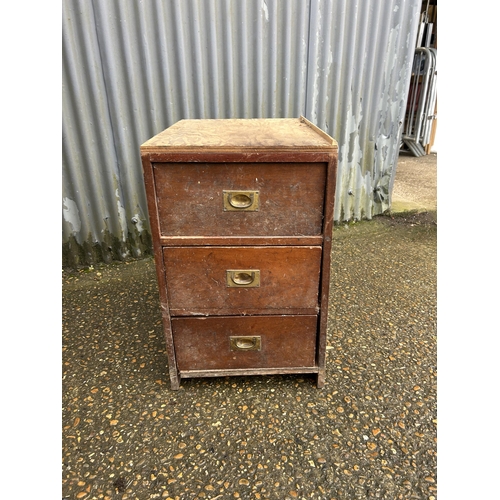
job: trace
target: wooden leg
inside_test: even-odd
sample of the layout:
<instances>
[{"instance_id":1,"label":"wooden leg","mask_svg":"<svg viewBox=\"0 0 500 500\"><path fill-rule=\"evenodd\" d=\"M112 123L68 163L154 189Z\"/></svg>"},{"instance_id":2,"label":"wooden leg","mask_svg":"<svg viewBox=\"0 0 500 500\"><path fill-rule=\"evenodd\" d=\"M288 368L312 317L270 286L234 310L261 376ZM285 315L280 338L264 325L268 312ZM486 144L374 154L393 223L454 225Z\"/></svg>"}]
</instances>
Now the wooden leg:
<instances>
[{"instance_id":1,"label":"wooden leg","mask_svg":"<svg viewBox=\"0 0 500 500\"><path fill-rule=\"evenodd\" d=\"M320 370L317 375L317 388L323 388L325 384L325 380L326 376L325 369L320 369Z\"/></svg>"},{"instance_id":2,"label":"wooden leg","mask_svg":"<svg viewBox=\"0 0 500 500\"><path fill-rule=\"evenodd\" d=\"M179 390L180 388L180 379L179 375L177 371L174 366L174 368L169 370L170 374L171 388L173 390Z\"/></svg>"}]
</instances>

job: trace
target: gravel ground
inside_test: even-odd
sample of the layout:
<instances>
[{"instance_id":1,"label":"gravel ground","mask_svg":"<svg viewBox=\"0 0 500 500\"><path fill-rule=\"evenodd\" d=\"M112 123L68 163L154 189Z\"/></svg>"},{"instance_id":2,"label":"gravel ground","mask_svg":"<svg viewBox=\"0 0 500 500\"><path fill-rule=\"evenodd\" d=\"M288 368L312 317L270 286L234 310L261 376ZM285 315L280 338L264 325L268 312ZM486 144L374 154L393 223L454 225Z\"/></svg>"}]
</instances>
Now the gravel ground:
<instances>
[{"instance_id":1,"label":"gravel ground","mask_svg":"<svg viewBox=\"0 0 500 500\"><path fill-rule=\"evenodd\" d=\"M436 212L411 213L407 212L334 228L332 285L325 388L316 389L313 376L265 376L182 380L180 391L170 391L162 333L156 277L152 259L100 266L88 270L63 272L63 381L62 494L64 499L268 499L435 499L436 492Z\"/></svg>"}]
</instances>

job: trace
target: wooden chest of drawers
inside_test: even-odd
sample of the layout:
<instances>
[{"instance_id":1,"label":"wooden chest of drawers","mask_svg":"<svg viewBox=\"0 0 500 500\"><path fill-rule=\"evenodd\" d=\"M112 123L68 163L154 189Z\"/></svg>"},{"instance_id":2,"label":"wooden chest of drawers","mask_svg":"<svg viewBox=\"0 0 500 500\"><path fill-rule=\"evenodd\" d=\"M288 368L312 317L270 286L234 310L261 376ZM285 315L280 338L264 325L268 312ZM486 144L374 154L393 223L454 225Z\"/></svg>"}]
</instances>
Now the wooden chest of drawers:
<instances>
[{"instance_id":1,"label":"wooden chest of drawers","mask_svg":"<svg viewBox=\"0 0 500 500\"><path fill-rule=\"evenodd\" d=\"M238 375L289 374L315 373L318 388L324 385L331 247L337 154L337 144L332 138L302 117L298 119L248 119L182 120L144 143L141 152L152 234L171 384L172 389L178 390L181 378Z\"/></svg>"}]
</instances>

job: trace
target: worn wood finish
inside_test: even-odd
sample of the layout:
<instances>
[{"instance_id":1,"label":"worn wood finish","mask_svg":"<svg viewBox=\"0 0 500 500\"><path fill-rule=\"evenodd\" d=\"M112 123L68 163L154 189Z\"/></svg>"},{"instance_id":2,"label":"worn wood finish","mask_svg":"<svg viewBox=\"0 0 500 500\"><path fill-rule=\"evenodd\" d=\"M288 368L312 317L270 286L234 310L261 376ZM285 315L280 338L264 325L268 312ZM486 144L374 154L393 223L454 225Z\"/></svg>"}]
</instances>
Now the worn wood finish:
<instances>
[{"instance_id":1,"label":"worn wood finish","mask_svg":"<svg viewBox=\"0 0 500 500\"><path fill-rule=\"evenodd\" d=\"M159 287L160 300L162 320L164 335L167 351L169 375L172 389L177 391L179 388L180 379L178 373L171 327L171 320L168 303L165 270L163 260L158 217L158 212L156 202L153 167L147 154L141 155L145 185L152 234L154 258L155 258L157 278Z\"/></svg>"},{"instance_id":2,"label":"worn wood finish","mask_svg":"<svg viewBox=\"0 0 500 500\"><path fill-rule=\"evenodd\" d=\"M265 151L298 149L307 150L338 149L335 141L324 132L318 133L318 129L303 117L299 119L215 119L181 120L141 145L141 150L153 152L166 147L178 150L230 150L261 149Z\"/></svg>"},{"instance_id":3,"label":"worn wood finish","mask_svg":"<svg viewBox=\"0 0 500 500\"><path fill-rule=\"evenodd\" d=\"M298 367L258 368L231 369L211 370L185 370L179 371L179 378L186 378L217 377L242 376L278 375L283 374L293 374L297 375L302 374L317 374L319 369L315 366L312 367Z\"/></svg>"},{"instance_id":4,"label":"worn wood finish","mask_svg":"<svg viewBox=\"0 0 500 500\"><path fill-rule=\"evenodd\" d=\"M236 169L233 163L156 163L154 168L161 236L312 236L322 234L324 197L326 174L326 163L241 163ZM257 211L224 211L223 193L227 190L257 191L259 195L259 206Z\"/></svg>"},{"instance_id":5,"label":"worn wood finish","mask_svg":"<svg viewBox=\"0 0 500 500\"><path fill-rule=\"evenodd\" d=\"M171 384L172 389L179 389L180 378L292 373L315 374L318 388L325 384L325 364L334 198L338 146L334 140L302 116L297 119L214 120L183 120L143 144L141 150L153 240ZM223 190L259 191L259 210L254 212L238 211L229 213L224 210ZM227 287L225 272L229 269L261 270L259 287Z\"/></svg>"},{"instance_id":6,"label":"worn wood finish","mask_svg":"<svg viewBox=\"0 0 500 500\"><path fill-rule=\"evenodd\" d=\"M203 236L176 236L160 237L160 242L162 246L258 246L283 246L288 245L321 246L323 243L323 235L316 236L257 236L213 236L208 238Z\"/></svg>"},{"instance_id":7,"label":"worn wood finish","mask_svg":"<svg viewBox=\"0 0 500 500\"><path fill-rule=\"evenodd\" d=\"M317 361L319 369L317 377L317 386L320 388L324 386L325 380L326 350L329 307L328 309L330 285L331 259L333 228L334 194L335 196L337 156L332 154L329 164L327 182L328 189L326 190L325 201L325 211L324 238L322 260L320 300L320 315L318 337Z\"/></svg>"},{"instance_id":8,"label":"worn wood finish","mask_svg":"<svg viewBox=\"0 0 500 500\"><path fill-rule=\"evenodd\" d=\"M290 367L314 367L316 362L316 340L317 316L244 316L238 317L172 318L172 326L179 370L209 370ZM260 350L231 350L230 336L241 337L259 337L261 341Z\"/></svg>"},{"instance_id":9,"label":"worn wood finish","mask_svg":"<svg viewBox=\"0 0 500 500\"><path fill-rule=\"evenodd\" d=\"M163 251L168 287L168 298L171 311L178 315L195 315L248 314L248 310L261 310L260 314L277 314L276 310L283 311L293 314L295 309L309 309L313 312L317 311L322 247L284 247L166 247ZM228 287L226 281L226 270L260 270L260 287Z\"/></svg>"},{"instance_id":10,"label":"worn wood finish","mask_svg":"<svg viewBox=\"0 0 500 500\"><path fill-rule=\"evenodd\" d=\"M306 163L325 162L329 162L331 153L331 149L327 151L301 151L296 149L292 150L280 151L275 150L269 151L260 151L254 150L240 151L236 152L233 150L222 152L212 151L208 149L196 151L179 151L174 149L168 153L162 152L158 149L148 154L152 163L176 163L197 162L220 163L280 163L301 162Z\"/></svg>"}]
</instances>

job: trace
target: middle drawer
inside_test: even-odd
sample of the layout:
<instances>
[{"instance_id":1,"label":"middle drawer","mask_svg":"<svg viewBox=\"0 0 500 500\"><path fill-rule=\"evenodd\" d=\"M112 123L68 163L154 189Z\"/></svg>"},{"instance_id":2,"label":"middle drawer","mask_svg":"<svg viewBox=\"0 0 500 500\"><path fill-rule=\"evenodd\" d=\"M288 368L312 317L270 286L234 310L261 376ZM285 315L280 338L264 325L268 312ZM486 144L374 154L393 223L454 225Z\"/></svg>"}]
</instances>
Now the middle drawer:
<instances>
[{"instance_id":1,"label":"middle drawer","mask_svg":"<svg viewBox=\"0 0 500 500\"><path fill-rule=\"evenodd\" d=\"M277 314L316 314L318 310L318 298L322 248L315 246L311 247L299 246L271 246L267 247L165 247L163 251L166 272L167 290L171 316L212 315Z\"/></svg>"}]
</instances>

